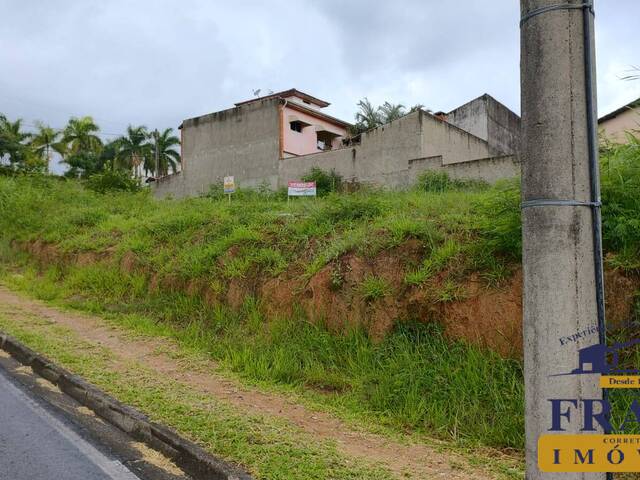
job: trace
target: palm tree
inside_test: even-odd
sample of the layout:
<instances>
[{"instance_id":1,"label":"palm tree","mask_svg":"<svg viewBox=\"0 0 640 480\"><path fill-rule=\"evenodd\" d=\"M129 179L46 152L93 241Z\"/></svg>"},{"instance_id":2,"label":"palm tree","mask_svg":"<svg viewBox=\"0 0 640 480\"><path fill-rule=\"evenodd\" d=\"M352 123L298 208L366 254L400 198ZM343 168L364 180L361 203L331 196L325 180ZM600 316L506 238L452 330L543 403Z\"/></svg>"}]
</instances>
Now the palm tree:
<instances>
[{"instance_id":1,"label":"palm tree","mask_svg":"<svg viewBox=\"0 0 640 480\"><path fill-rule=\"evenodd\" d=\"M102 147L102 141L98 135L99 127L90 116L80 117L82 118L72 117L62 132L62 140L55 145L55 149L63 156L63 162L71 166L65 175L72 177L88 176L101 170L99 157Z\"/></svg>"},{"instance_id":2,"label":"palm tree","mask_svg":"<svg viewBox=\"0 0 640 480\"><path fill-rule=\"evenodd\" d=\"M118 145L118 151L116 157L116 163L122 168L130 169L134 171L135 176L139 177L143 168L147 172L153 169L151 161L151 146L147 142L149 135L145 126L139 126L135 127L130 124L127 128L127 134L117 139Z\"/></svg>"},{"instance_id":3,"label":"palm tree","mask_svg":"<svg viewBox=\"0 0 640 480\"><path fill-rule=\"evenodd\" d=\"M379 109L374 107L366 97L359 101L357 105L359 109L355 116L356 122L356 129L359 133L376 127L382 124L382 118Z\"/></svg>"},{"instance_id":4,"label":"palm tree","mask_svg":"<svg viewBox=\"0 0 640 480\"><path fill-rule=\"evenodd\" d=\"M46 125L41 122L36 123L37 132L31 140L30 145L36 154L45 159L48 164L51 160L51 156L52 150L60 153L63 151L59 147L58 139L61 135L61 132Z\"/></svg>"},{"instance_id":5,"label":"palm tree","mask_svg":"<svg viewBox=\"0 0 640 480\"><path fill-rule=\"evenodd\" d=\"M80 154L81 153L86 154L90 153L94 154L98 154L102 146L102 142L98 135L99 127L89 115L81 118L72 117L63 131L62 143L65 147L59 149L68 155Z\"/></svg>"},{"instance_id":6,"label":"palm tree","mask_svg":"<svg viewBox=\"0 0 640 480\"><path fill-rule=\"evenodd\" d=\"M157 166L154 165L153 171L156 171L156 177L167 175L170 168L173 174L177 171L177 167L180 162L180 154L173 148L180 145L180 139L176 136L172 135L174 129L168 128L160 133L157 129L152 133L154 162L157 162Z\"/></svg>"},{"instance_id":7,"label":"palm tree","mask_svg":"<svg viewBox=\"0 0 640 480\"><path fill-rule=\"evenodd\" d=\"M378 108L379 114L383 123L388 123L401 117L406 114L404 105L400 104L392 104L386 101L385 101L383 105Z\"/></svg>"},{"instance_id":8,"label":"palm tree","mask_svg":"<svg viewBox=\"0 0 640 480\"><path fill-rule=\"evenodd\" d=\"M9 121L6 117L0 115L0 157L8 154L10 164L14 166L19 166L24 163L27 153L28 148L26 142L31 138L31 134L22 131L22 120L18 119L13 122Z\"/></svg>"},{"instance_id":9,"label":"palm tree","mask_svg":"<svg viewBox=\"0 0 640 480\"><path fill-rule=\"evenodd\" d=\"M638 66L632 65L630 69L628 70L629 74L623 77L621 77L621 79L627 81L631 81L640 80L640 67Z\"/></svg>"},{"instance_id":10,"label":"palm tree","mask_svg":"<svg viewBox=\"0 0 640 480\"><path fill-rule=\"evenodd\" d=\"M117 160L120 149L120 145L119 138L111 141L106 142L103 146L100 155L100 164L102 165L103 169L110 168L111 170L115 170L117 166Z\"/></svg>"}]
</instances>

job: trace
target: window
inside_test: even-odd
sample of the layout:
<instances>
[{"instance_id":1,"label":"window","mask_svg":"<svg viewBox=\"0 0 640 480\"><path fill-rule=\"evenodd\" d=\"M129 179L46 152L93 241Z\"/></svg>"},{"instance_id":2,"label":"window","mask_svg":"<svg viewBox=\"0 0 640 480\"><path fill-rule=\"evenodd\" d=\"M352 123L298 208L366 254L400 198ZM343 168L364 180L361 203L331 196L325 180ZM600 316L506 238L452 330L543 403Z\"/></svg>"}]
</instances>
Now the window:
<instances>
[{"instance_id":1,"label":"window","mask_svg":"<svg viewBox=\"0 0 640 480\"><path fill-rule=\"evenodd\" d=\"M290 124L290 129L297 132L302 132L302 131L304 127L303 123L299 121L291 121Z\"/></svg>"},{"instance_id":2,"label":"window","mask_svg":"<svg viewBox=\"0 0 640 480\"><path fill-rule=\"evenodd\" d=\"M335 139L341 136L336 133L332 132L323 129L316 131L317 137L317 149L324 151L331 150L334 139Z\"/></svg>"}]
</instances>

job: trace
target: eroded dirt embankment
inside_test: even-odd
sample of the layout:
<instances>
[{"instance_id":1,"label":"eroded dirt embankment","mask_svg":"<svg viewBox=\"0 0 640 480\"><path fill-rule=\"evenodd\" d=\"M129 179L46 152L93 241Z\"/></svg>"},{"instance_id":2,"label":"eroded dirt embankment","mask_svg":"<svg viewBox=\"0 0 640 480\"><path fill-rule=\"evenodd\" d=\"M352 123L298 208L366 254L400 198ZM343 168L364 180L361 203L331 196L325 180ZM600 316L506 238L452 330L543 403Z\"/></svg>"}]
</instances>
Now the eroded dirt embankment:
<instances>
[{"instance_id":1,"label":"eroded dirt embankment","mask_svg":"<svg viewBox=\"0 0 640 480\"><path fill-rule=\"evenodd\" d=\"M133 366L154 372L157 377L178 382L185 390L204 393L228 404L247 415L260 415L281 420L298 428L319 442L329 441L334 443L337 451L348 458L382 465L394 473L394 478L411 479L490 480L505 477L492 472L489 468L470 462L468 458L448 448L446 443L424 437L421 442L408 436L403 442L360 429L354 429L351 425L328 413L308 408L288 396L272 392L265 392L245 386L223 374L216 363L208 358L190 356L186 362L178 345L167 339L133 336L96 316L58 310L41 302L23 297L0 286L0 316L5 315L29 331L48 336L55 327L65 329L90 346L109 352L109 368L116 372L125 372ZM496 450L478 450L478 455L509 465L518 465L522 459L517 452L504 453ZM284 441L280 436L269 441Z\"/></svg>"},{"instance_id":2,"label":"eroded dirt embankment","mask_svg":"<svg viewBox=\"0 0 640 480\"><path fill-rule=\"evenodd\" d=\"M479 273L443 271L419 286L409 286L405 281L406 274L423 260L425 251L418 240L409 240L397 247L380 252L370 259L348 252L327 265L310 277L305 276L300 267L295 265L276 277L254 272L222 282L223 288L212 289L210 281L196 279L182 280L176 275L162 275L146 266L132 251L118 257L111 251L63 254L53 245L37 241L13 246L29 253L41 267L56 264L75 264L81 266L101 262L116 263L122 271L143 273L147 277L149 291L172 290L200 296L210 305L223 304L236 310L249 295L258 298L267 316L288 315L297 307L301 308L311 320L322 322L338 334L354 324L364 327L374 339L381 339L399 322L409 319L441 323L447 336L497 351L503 356L520 357L522 353L522 276L520 265L511 265L509 277L498 284L489 285ZM634 295L640 287L640 277L625 274L620 270L608 269L605 274L607 319L610 325L624 325L631 319L634 306ZM363 295L362 286L366 278L381 278L386 288L384 294L372 299ZM226 255L234 255L231 249Z\"/></svg>"}]
</instances>

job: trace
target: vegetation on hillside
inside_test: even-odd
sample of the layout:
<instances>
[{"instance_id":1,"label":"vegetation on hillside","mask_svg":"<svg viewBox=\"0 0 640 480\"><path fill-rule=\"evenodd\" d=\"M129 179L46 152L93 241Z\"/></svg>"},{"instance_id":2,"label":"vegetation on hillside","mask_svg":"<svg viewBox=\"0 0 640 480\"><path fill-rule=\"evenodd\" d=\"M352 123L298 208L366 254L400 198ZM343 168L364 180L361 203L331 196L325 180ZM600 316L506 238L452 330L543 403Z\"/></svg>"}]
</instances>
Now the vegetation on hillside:
<instances>
[{"instance_id":1,"label":"vegetation on hillside","mask_svg":"<svg viewBox=\"0 0 640 480\"><path fill-rule=\"evenodd\" d=\"M408 289L429 283L433 278L444 279L438 301L449 302L456 291L456 283L474 271L489 284L499 284L508 278L520 259L520 196L517 182L505 182L492 187L476 183L454 181L440 174L426 173L411 191L394 192L365 189L349 194L331 192L317 200L298 199L289 203L275 192L239 191L231 205L215 196L178 200L155 201L145 192L98 193L84 188L80 182L41 176L12 176L0 178L0 229L5 263L15 262L20 248L38 243L41 257L21 254L25 276L11 280L43 298L64 301L75 306L113 315L128 326L160 324L179 340L218 359L223 365L248 379L298 391L343 414L403 429L434 432L445 438L499 447L521 448L523 443L523 390L521 363L444 337L439 326L408 319L381 341L374 341L358 325L337 336L321 323L310 323L301 311L267 317L255 297L247 296L238 311L208 300L199 290L188 287L196 282L214 295L234 282L290 274L308 278L349 252L368 259L411 240L423 245L424 257L410 267L404 281ZM608 150L603 157L604 241L609 265L636 275L640 268L640 155L637 143ZM389 284L381 278L366 276L357 292L366 303L384 302L390 295ZM340 290L344 272L333 270L331 284Z\"/></svg>"}]
</instances>

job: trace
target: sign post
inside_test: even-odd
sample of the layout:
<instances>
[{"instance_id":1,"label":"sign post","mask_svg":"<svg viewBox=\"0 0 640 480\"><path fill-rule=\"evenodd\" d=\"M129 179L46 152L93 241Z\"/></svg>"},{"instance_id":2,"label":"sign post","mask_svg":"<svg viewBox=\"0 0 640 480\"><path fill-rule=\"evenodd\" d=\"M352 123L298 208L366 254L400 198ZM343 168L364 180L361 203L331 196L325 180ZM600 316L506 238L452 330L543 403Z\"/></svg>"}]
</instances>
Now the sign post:
<instances>
[{"instance_id":1,"label":"sign post","mask_svg":"<svg viewBox=\"0 0 640 480\"><path fill-rule=\"evenodd\" d=\"M236 188L234 180L234 176L225 176L224 179L223 183L224 193L228 195L228 198L230 204L231 202L231 194L236 192Z\"/></svg>"}]
</instances>

